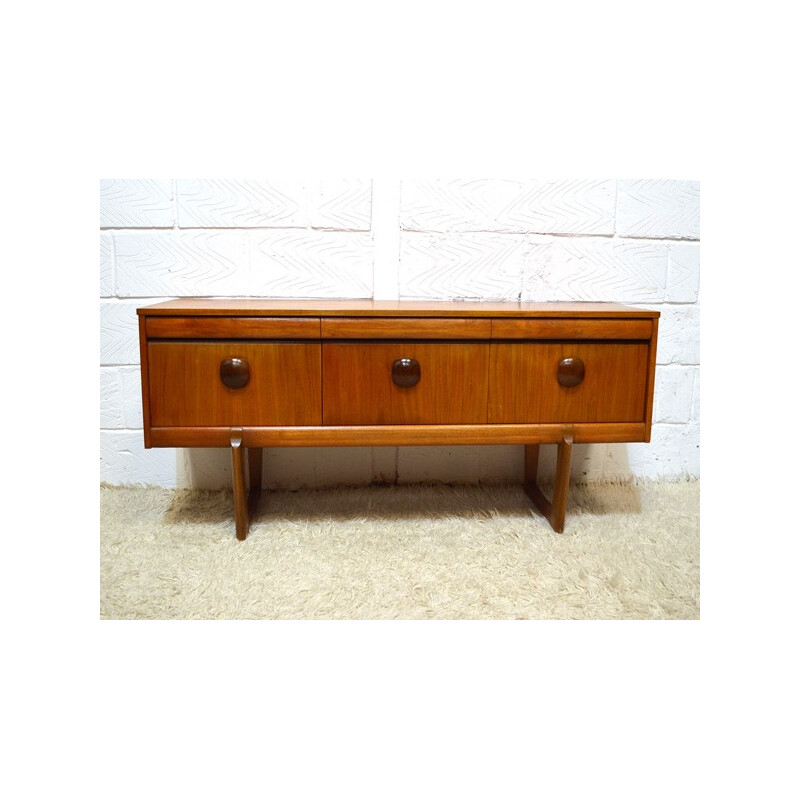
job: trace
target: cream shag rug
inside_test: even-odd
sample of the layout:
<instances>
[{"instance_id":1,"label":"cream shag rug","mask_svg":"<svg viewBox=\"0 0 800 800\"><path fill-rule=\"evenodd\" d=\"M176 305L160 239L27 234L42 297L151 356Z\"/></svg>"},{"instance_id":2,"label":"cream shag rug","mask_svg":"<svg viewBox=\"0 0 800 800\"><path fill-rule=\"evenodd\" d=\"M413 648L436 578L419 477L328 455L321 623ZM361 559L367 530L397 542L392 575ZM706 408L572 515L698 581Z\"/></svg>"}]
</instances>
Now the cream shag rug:
<instances>
[{"instance_id":1,"label":"cream shag rug","mask_svg":"<svg viewBox=\"0 0 800 800\"><path fill-rule=\"evenodd\" d=\"M699 619L699 481L572 485L564 534L555 534L518 486L432 485L265 491L246 542L235 540L230 492L101 486L100 520L100 613L102 619Z\"/></svg>"}]
</instances>

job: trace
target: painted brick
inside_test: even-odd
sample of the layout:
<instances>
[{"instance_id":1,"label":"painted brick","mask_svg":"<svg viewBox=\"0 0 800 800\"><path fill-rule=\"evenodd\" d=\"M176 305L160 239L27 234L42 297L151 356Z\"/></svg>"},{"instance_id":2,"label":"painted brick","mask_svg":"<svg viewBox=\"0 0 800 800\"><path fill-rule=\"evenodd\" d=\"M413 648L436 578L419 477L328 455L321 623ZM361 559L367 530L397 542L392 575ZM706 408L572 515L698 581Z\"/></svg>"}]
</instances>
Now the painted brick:
<instances>
[{"instance_id":1,"label":"painted brick","mask_svg":"<svg viewBox=\"0 0 800 800\"><path fill-rule=\"evenodd\" d=\"M230 448L183 448L177 451L176 468L176 484L178 488L191 488L215 490L232 488L232 461Z\"/></svg>"},{"instance_id":2,"label":"painted brick","mask_svg":"<svg viewBox=\"0 0 800 800\"><path fill-rule=\"evenodd\" d=\"M316 486L316 464L318 456L317 448L295 447L269 448L265 449L263 472L264 485L270 489L283 489L294 490Z\"/></svg>"},{"instance_id":3,"label":"painted brick","mask_svg":"<svg viewBox=\"0 0 800 800\"><path fill-rule=\"evenodd\" d=\"M105 429L117 429L125 427L123 407L123 388L120 370L115 368L100 368L100 428Z\"/></svg>"},{"instance_id":4,"label":"painted brick","mask_svg":"<svg viewBox=\"0 0 800 800\"><path fill-rule=\"evenodd\" d=\"M265 488L292 490L340 485L366 485L375 479L373 467L375 450L394 450L394 448L347 447L343 448L266 448L264 453L263 480ZM210 489L230 488L232 484L231 457L228 448L187 448L182 450L183 458L178 459L177 480L178 486Z\"/></svg>"},{"instance_id":5,"label":"painted brick","mask_svg":"<svg viewBox=\"0 0 800 800\"><path fill-rule=\"evenodd\" d=\"M173 180L100 180L100 228L168 228L174 226L173 189Z\"/></svg>"},{"instance_id":6,"label":"painted brick","mask_svg":"<svg viewBox=\"0 0 800 800\"><path fill-rule=\"evenodd\" d=\"M367 231L371 229L372 201L372 184L370 180L340 179L312 183L309 187L309 206L310 224L313 228L355 231Z\"/></svg>"},{"instance_id":7,"label":"painted brick","mask_svg":"<svg viewBox=\"0 0 800 800\"><path fill-rule=\"evenodd\" d=\"M364 233L286 230L252 233L250 241L252 280L250 291L255 295L269 297L340 297L363 298L372 296L373 268L373 252L371 236Z\"/></svg>"},{"instance_id":8,"label":"painted brick","mask_svg":"<svg viewBox=\"0 0 800 800\"><path fill-rule=\"evenodd\" d=\"M203 227L243 228L264 227L306 227L309 223L306 188L301 182L280 181L224 180L177 180L178 202L178 224L180 228Z\"/></svg>"},{"instance_id":9,"label":"painted brick","mask_svg":"<svg viewBox=\"0 0 800 800\"><path fill-rule=\"evenodd\" d=\"M122 410L125 427L131 429L143 429L142 399L141 376L139 366L135 367L122 367L119 371L122 384Z\"/></svg>"},{"instance_id":10,"label":"painted brick","mask_svg":"<svg viewBox=\"0 0 800 800\"><path fill-rule=\"evenodd\" d=\"M373 479L372 456L370 448L351 447L340 453L336 452L340 448L318 448L316 454L313 477L314 485L319 486L352 485L362 485L370 483Z\"/></svg>"},{"instance_id":11,"label":"painted brick","mask_svg":"<svg viewBox=\"0 0 800 800\"><path fill-rule=\"evenodd\" d=\"M400 243L399 285L401 298L434 298L518 300L526 249L525 237L497 234L464 234L402 233Z\"/></svg>"},{"instance_id":12,"label":"painted brick","mask_svg":"<svg viewBox=\"0 0 800 800\"><path fill-rule=\"evenodd\" d=\"M614 231L616 184L615 180L577 180L523 181L488 179L469 180L443 180L411 181L402 183L400 219L402 229L418 231L459 232L480 231L530 233L563 233L609 235Z\"/></svg>"},{"instance_id":13,"label":"painted brick","mask_svg":"<svg viewBox=\"0 0 800 800\"><path fill-rule=\"evenodd\" d=\"M118 302L100 302L100 365L114 365L139 364L139 344L138 321L136 310L140 303L132 301L122 301Z\"/></svg>"},{"instance_id":14,"label":"painted brick","mask_svg":"<svg viewBox=\"0 0 800 800\"><path fill-rule=\"evenodd\" d=\"M630 475L626 446L606 443L594 443L576 446L573 456L576 462L570 473L574 479L580 481L587 481L614 479L620 477L626 477ZM555 459L554 457L553 474L555 478Z\"/></svg>"},{"instance_id":15,"label":"painted brick","mask_svg":"<svg viewBox=\"0 0 800 800\"><path fill-rule=\"evenodd\" d=\"M486 483L522 483L524 472L524 448L516 445L484 445L475 447L478 464L478 481Z\"/></svg>"},{"instance_id":16,"label":"painted brick","mask_svg":"<svg viewBox=\"0 0 800 800\"><path fill-rule=\"evenodd\" d=\"M371 481L376 483L387 484L392 484L396 482L398 449L397 447L371 447L372 474Z\"/></svg>"},{"instance_id":17,"label":"painted brick","mask_svg":"<svg viewBox=\"0 0 800 800\"><path fill-rule=\"evenodd\" d=\"M576 481L615 480L626 479L630 477L628 453L626 444L593 443L594 444L578 444L574 446L571 468L571 478ZM540 472L545 480L553 481L556 473L557 448L553 446L543 446L540 455Z\"/></svg>"},{"instance_id":18,"label":"painted brick","mask_svg":"<svg viewBox=\"0 0 800 800\"><path fill-rule=\"evenodd\" d=\"M642 242L612 239L582 239L530 237L526 248L522 299L528 301L601 301L650 304L663 302L666 292L668 245L660 242Z\"/></svg>"},{"instance_id":19,"label":"painted brick","mask_svg":"<svg viewBox=\"0 0 800 800\"><path fill-rule=\"evenodd\" d=\"M142 431L100 431L100 480L116 484L156 485L171 488L176 488L176 450L169 448L153 448L148 450L144 448Z\"/></svg>"},{"instance_id":20,"label":"painted brick","mask_svg":"<svg viewBox=\"0 0 800 800\"><path fill-rule=\"evenodd\" d=\"M634 475L646 478L676 478L699 475L700 447L699 425L692 423L688 425L660 424L653 424L651 443L632 443L626 445L629 461L628 470Z\"/></svg>"},{"instance_id":21,"label":"painted brick","mask_svg":"<svg viewBox=\"0 0 800 800\"><path fill-rule=\"evenodd\" d=\"M114 295L113 264L113 240L110 234L101 234L99 251L100 259L100 297L110 297Z\"/></svg>"},{"instance_id":22,"label":"painted brick","mask_svg":"<svg viewBox=\"0 0 800 800\"><path fill-rule=\"evenodd\" d=\"M693 303L698 301L700 273L700 244L677 243L670 246L669 251L667 281L667 298L668 302L687 303Z\"/></svg>"},{"instance_id":23,"label":"painted brick","mask_svg":"<svg viewBox=\"0 0 800 800\"><path fill-rule=\"evenodd\" d=\"M620 236L696 239L700 239L700 182L681 180L619 180L618 185L618 195L616 231Z\"/></svg>"},{"instance_id":24,"label":"painted brick","mask_svg":"<svg viewBox=\"0 0 800 800\"><path fill-rule=\"evenodd\" d=\"M472 180L442 180L402 181L400 193L400 225L402 229L412 231L446 232L497 231L495 218L502 209L513 203L514 197L521 193L522 183L514 181L476 179Z\"/></svg>"},{"instance_id":25,"label":"painted brick","mask_svg":"<svg viewBox=\"0 0 800 800\"><path fill-rule=\"evenodd\" d=\"M432 481L457 482L478 482L481 473L480 458L475 447L424 447L411 446L398 448L398 484Z\"/></svg>"},{"instance_id":26,"label":"painted brick","mask_svg":"<svg viewBox=\"0 0 800 800\"><path fill-rule=\"evenodd\" d=\"M685 474L692 476L700 476L700 424L692 422L688 425L682 427L684 438L683 446L684 470Z\"/></svg>"},{"instance_id":27,"label":"painted brick","mask_svg":"<svg viewBox=\"0 0 800 800\"><path fill-rule=\"evenodd\" d=\"M681 364L692 365L700 363L700 308L695 305L665 305L658 308L654 306L652 310L661 310L659 324L657 350L657 363L662 364Z\"/></svg>"},{"instance_id":28,"label":"painted brick","mask_svg":"<svg viewBox=\"0 0 800 800\"><path fill-rule=\"evenodd\" d=\"M694 379L692 393L690 421L699 423L700 419L700 367L694 369Z\"/></svg>"},{"instance_id":29,"label":"painted brick","mask_svg":"<svg viewBox=\"0 0 800 800\"><path fill-rule=\"evenodd\" d=\"M245 232L224 230L220 231L179 231L159 233L136 233L114 234L117 292L120 297L149 296L225 296L246 294L248 284L247 253L247 241Z\"/></svg>"},{"instance_id":30,"label":"painted brick","mask_svg":"<svg viewBox=\"0 0 800 800\"><path fill-rule=\"evenodd\" d=\"M691 419L692 395L695 377L695 369L691 367L670 367L658 366L656 374L654 422L675 423L686 423Z\"/></svg>"}]
</instances>

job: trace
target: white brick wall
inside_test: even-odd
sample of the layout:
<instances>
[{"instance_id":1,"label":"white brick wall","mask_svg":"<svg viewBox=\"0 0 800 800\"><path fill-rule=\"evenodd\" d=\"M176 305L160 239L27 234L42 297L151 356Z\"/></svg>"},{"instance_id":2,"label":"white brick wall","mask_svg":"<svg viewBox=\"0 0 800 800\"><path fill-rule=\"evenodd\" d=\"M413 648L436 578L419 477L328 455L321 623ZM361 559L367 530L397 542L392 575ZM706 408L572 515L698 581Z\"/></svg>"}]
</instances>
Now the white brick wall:
<instances>
[{"instance_id":1,"label":"white brick wall","mask_svg":"<svg viewBox=\"0 0 800 800\"><path fill-rule=\"evenodd\" d=\"M399 185L358 179L306 180L103 180L100 185L100 372L101 478L107 482L216 487L231 483L227 450L143 450L136 307L179 296L343 297L614 301L661 310L653 433L651 444L577 445L572 476L586 479L699 475L699 183L685 180L585 180L477 179L405 181ZM373 480L518 480L522 469L521 447L457 447L451 448L289 448L266 451L265 483L286 486L364 483ZM554 470L554 448L543 448L542 472Z\"/></svg>"}]
</instances>

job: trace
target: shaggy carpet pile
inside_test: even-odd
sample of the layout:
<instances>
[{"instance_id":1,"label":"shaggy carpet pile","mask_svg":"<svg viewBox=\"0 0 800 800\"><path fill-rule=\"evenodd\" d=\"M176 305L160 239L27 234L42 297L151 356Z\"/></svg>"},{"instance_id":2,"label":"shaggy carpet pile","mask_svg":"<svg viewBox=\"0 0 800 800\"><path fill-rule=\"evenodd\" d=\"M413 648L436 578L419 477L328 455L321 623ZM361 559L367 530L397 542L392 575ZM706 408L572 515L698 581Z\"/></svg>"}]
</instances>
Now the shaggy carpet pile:
<instances>
[{"instance_id":1,"label":"shaggy carpet pile","mask_svg":"<svg viewBox=\"0 0 800 800\"><path fill-rule=\"evenodd\" d=\"M113 619L699 619L700 549L699 522L699 481L572 485L564 534L555 534L518 486L455 485L387 486L264 492L246 542L235 540L231 492L102 486L100 494L100 617Z\"/></svg>"}]
</instances>

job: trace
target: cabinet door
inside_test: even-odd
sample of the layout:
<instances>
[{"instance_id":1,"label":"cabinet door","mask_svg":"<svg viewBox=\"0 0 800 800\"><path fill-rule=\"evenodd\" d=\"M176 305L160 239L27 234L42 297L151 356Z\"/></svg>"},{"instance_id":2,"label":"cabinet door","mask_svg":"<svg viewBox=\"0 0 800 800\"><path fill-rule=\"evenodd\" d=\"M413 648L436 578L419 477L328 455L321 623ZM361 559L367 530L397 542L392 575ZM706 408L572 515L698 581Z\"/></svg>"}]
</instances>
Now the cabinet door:
<instances>
[{"instance_id":1,"label":"cabinet door","mask_svg":"<svg viewBox=\"0 0 800 800\"><path fill-rule=\"evenodd\" d=\"M578 342L556 343L520 343L492 344L489 401L489 423L619 422L638 422L644 420L648 359L648 343L594 343ZM565 359L581 360L583 377L574 385L563 385L559 380L559 365ZM578 379L579 370L562 368L562 378L567 384Z\"/></svg>"},{"instance_id":2,"label":"cabinet door","mask_svg":"<svg viewBox=\"0 0 800 800\"><path fill-rule=\"evenodd\" d=\"M392 343L323 343L324 425L436 424L485 423L487 412L487 386L489 359L489 344L396 342ZM395 363L404 359L412 364L395 367Z\"/></svg>"},{"instance_id":3,"label":"cabinet door","mask_svg":"<svg viewBox=\"0 0 800 800\"><path fill-rule=\"evenodd\" d=\"M276 426L319 425L321 421L321 360L320 343L231 342L150 342L148 346L151 425L156 427L187 426Z\"/></svg>"}]
</instances>

